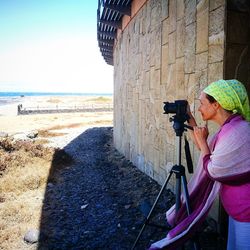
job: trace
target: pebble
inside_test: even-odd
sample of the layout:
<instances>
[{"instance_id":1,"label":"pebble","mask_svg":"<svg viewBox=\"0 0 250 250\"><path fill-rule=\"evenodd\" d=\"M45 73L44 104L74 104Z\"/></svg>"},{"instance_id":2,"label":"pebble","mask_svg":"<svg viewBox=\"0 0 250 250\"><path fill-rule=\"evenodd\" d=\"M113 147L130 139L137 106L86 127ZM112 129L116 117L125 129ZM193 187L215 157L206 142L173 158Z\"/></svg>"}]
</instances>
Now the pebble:
<instances>
[{"instance_id":1,"label":"pebble","mask_svg":"<svg viewBox=\"0 0 250 250\"><path fill-rule=\"evenodd\" d=\"M26 136L31 139L33 139L37 137L38 135L38 131L30 131L32 132L28 132Z\"/></svg>"},{"instance_id":2,"label":"pebble","mask_svg":"<svg viewBox=\"0 0 250 250\"><path fill-rule=\"evenodd\" d=\"M88 207L88 204L84 204L86 205L82 205L81 208L82 209L84 209Z\"/></svg>"},{"instance_id":3,"label":"pebble","mask_svg":"<svg viewBox=\"0 0 250 250\"><path fill-rule=\"evenodd\" d=\"M24 240L26 243L33 244L37 242L38 242L39 238L39 231L36 229L29 229L26 233L24 237Z\"/></svg>"}]
</instances>

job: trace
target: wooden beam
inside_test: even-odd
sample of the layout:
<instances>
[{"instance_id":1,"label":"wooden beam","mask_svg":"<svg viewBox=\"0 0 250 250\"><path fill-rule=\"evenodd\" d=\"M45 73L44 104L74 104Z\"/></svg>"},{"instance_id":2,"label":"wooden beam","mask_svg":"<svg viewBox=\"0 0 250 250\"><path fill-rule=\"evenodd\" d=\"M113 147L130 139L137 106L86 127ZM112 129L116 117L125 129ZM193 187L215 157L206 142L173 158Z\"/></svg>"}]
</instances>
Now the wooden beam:
<instances>
[{"instance_id":1,"label":"wooden beam","mask_svg":"<svg viewBox=\"0 0 250 250\"><path fill-rule=\"evenodd\" d=\"M110 51L113 51L113 46L101 45L100 43L99 46L102 50L103 49Z\"/></svg>"},{"instance_id":2,"label":"wooden beam","mask_svg":"<svg viewBox=\"0 0 250 250\"><path fill-rule=\"evenodd\" d=\"M114 39L105 39L101 38L97 40L99 41L99 42L110 45L114 45Z\"/></svg>"},{"instance_id":3,"label":"wooden beam","mask_svg":"<svg viewBox=\"0 0 250 250\"><path fill-rule=\"evenodd\" d=\"M102 54L104 57L113 58L113 54L107 53L108 52L103 52Z\"/></svg>"},{"instance_id":4,"label":"wooden beam","mask_svg":"<svg viewBox=\"0 0 250 250\"><path fill-rule=\"evenodd\" d=\"M100 19L99 22L107 25L110 26L120 29L122 28L122 24L121 21L110 21L102 19Z\"/></svg>"},{"instance_id":5,"label":"wooden beam","mask_svg":"<svg viewBox=\"0 0 250 250\"><path fill-rule=\"evenodd\" d=\"M117 11L118 12L124 15L131 16L131 8L130 4L129 6L123 6L112 4L110 4L106 2L105 1L103 6L111 10Z\"/></svg>"},{"instance_id":6,"label":"wooden beam","mask_svg":"<svg viewBox=\"0 0 250 250\"><path fill-rule=\"evenodd\" d=\"M116 32L112 32L98 31L98 35L99 34L112 38L116 38Z\"/></svg>"}]
</instances>

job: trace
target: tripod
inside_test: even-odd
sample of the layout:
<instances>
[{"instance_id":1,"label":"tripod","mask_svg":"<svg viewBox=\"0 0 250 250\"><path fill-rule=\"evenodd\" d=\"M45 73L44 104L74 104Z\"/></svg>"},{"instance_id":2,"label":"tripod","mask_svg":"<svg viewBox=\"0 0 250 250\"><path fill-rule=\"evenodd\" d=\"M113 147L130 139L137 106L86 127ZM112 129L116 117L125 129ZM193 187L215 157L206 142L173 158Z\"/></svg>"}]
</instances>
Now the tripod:
<instances>
[{"instance_id":1,"label":"tripod","mask_svg":"<svg viewBox=\"0 0 250 250\"><path fill-rule=\"evenodd\" d=\"M138 235L132 247L132 250L135 248L146 226L146 225L158 227L162 228L162 226L151 224L149 222L153 212L160 198L170 179L173 174L175 174L176 180L176 185L175 189L176 193L175 205L176 215L178 210L179 212L181 201L181 184L183 188L183 194L186 206L187 214L190 216L191 212L188 189L187 188L187 181L185 173L185 169L183 165L181 165L181 154L182 136L185 128L192 129L194 128L184 124L185 119L179 119L178 115L173 116L175 117L170 118L170 121L175 121L173 126L175 130L177 138L176 148L177 152L177 164L173 166L164 183L149 213L146 218ZM187 150L187 143L185 146L187 163L189 172L191 173L193 172L192 161L189 149L189 146ZM194 240L193 245L195 250L199 249L197 244Z\"/></svg>"}]
</instances>

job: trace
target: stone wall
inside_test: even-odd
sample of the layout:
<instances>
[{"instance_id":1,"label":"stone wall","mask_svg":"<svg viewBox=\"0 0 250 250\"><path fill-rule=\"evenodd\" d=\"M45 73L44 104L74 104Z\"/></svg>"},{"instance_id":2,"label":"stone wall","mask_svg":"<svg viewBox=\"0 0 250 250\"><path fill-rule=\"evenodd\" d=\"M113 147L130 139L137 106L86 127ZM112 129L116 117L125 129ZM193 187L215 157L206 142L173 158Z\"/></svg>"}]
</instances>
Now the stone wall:
<instances>
[{"instance_id":1,"label":"stone wall","mask_svg":"<svg viewBox=\"0 0 250 250\"><path fill-rule=\"evenodd\" d=\"M135 164L138 168L162 184L171 168L176 162L176 136L168 115L163 114L163 101L173 102L178 99L188 99L198 123L203 124L197 111L199 92L210 82L223 78L224 41L225 33L224 25L225 11L225 0L203 0L199 1L171 0L149 0L143 6L118 37L114 52L114 140L116 148ZM195 164L197 161L198 153L191 143L192 156ZM210 130L215 130L209 123Z\"/></svg>"}]
</instances>

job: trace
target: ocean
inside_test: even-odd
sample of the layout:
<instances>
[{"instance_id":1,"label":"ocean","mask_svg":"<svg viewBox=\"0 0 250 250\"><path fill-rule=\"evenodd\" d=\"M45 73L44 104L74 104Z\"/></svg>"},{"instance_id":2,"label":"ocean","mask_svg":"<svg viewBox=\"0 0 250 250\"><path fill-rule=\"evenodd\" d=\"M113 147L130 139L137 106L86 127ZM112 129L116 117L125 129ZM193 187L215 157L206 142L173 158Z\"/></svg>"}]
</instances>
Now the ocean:
<instances>
[{"instance_id":1,"label":"ocean","mask_svg":"<svg viewBox=\"0 0 250 250\"><path fill-rule=\"evenodd\" d=\"M87 96L85 97L92 96L111 96L114 94L110 93L70 93L52 92L0 92L0 105L5 105L13 103L20 102L23 97L28 96Z\"/></svg>"}]
</instances>

